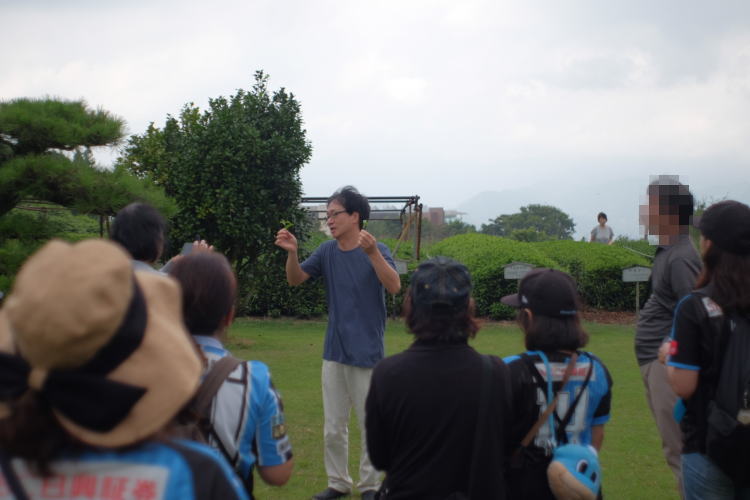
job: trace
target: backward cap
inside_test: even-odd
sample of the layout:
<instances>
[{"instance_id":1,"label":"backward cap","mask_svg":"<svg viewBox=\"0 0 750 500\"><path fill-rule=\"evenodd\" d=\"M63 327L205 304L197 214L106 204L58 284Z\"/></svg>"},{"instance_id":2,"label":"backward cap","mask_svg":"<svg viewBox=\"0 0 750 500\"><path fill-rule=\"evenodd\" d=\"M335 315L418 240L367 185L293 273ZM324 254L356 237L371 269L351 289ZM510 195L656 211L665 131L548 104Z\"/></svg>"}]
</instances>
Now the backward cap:
<instances>
[{"instance_id":1,"label":"backward cap","mask_svg":"<svg viewBox=\"0 0 750 500\"><path fill-rule=\"evenodd\" d=\"M426 307L454 309L465 307L468 303L472 288L471 277L466 266L452 259L440 256L429 260L421 264L411 278L411 300L413 305Z\"/></svg>"}]
</instances>

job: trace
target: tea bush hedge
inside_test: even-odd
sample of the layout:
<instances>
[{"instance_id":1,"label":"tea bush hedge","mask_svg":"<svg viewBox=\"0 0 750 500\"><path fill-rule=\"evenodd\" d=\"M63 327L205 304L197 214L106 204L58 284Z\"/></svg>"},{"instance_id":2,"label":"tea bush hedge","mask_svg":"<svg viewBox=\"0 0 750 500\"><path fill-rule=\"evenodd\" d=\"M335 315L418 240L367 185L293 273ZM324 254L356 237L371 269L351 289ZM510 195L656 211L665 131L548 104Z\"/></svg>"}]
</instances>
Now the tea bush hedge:
<instances>
[{"instance_id":1,"label":"tea bush hedge","mask_svg":"<svg viewBox=\"0 0 750 500\"><path fill-rule=\"evenodd\" d=\"M501 296L517 291L517 281L504 279L504 266L515 261L527 262L537 267L550 267L568 272L576 279L580 293L585 304L591 307L613 310L629 310L635 308L635 284L622 282L622 269L635 265L650 266L650 260L620 247L563 240L527 243L483 234L466 234L446 239L428 248L429 256L445 255L467 264L474 280L474 295L477 305L477 314L495 319L509 319L514 317L514 311L498 303ZM647 296L643 292L642 300Z\"/></svg>"},{"instance_id":2,"label":"tea bush hedge","mask_svg":"<svg viewBox=\"0 0 750 500\"><path fill-rule=\"evenodd\" d=\"M471 272L474 285L473 295L476 302L476 312L478 316L485 316L494 319L511 319L516 315L514 310L499 303L501 296L517 292L517 281L504 279L504 266L515 261L525 262L538 267L560 268L556 262L536 248L534 244L478 233L453 236L430 247L427 252L430 257L441 256L449 257L464 263Z\"/></svg>"}]
</instances>

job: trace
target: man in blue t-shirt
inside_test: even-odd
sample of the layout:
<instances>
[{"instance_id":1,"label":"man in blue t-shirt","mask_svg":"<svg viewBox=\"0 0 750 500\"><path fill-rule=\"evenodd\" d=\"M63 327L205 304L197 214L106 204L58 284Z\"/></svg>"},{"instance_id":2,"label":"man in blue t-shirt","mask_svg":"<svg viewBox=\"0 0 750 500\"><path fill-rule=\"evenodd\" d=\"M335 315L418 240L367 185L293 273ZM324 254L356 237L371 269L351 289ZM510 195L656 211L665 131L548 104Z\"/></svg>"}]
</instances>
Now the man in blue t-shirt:
<instances>
[{"instance_id":1,"label":"man in blue t-shirt","mask_svg":"<svg viewBox=\"0 0 750 500\"><path fill-rule=\"evenodd\" d=\"M353 187L347 186L332 195L327 202L327 225L334 239L323 243L310 257L300 264L297 253L298 247L296 237L284 228L277 233L275 244L287 251L286 271L288 283L295 287L310 278L322 277L325 283L329 317L324 348L322 373L324 416L325 465L328 477L328 487L312 498L319 500L336 499L347 495L352 491L353 483L348 471L348 424L351 407L355 409L362 434L362 456L360 462L360 479L357 486L364 499L374 499L380 482L380 475L372 466L366 451L364 407L373 366L384 357L384 336L386 312L383 288L392 294L400 290L400 279L388 248L363 229L363 222L369 218L370 209L368 200Z\"/></svg>"}]
</instances>

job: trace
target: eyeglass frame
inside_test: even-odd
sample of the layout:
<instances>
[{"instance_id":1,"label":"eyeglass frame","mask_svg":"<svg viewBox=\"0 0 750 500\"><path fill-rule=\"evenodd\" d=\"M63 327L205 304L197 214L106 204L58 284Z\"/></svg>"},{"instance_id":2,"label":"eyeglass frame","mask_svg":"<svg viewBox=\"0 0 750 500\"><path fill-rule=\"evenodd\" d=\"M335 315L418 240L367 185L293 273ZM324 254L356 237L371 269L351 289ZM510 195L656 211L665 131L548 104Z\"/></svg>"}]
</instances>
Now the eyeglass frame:
<instances>
[{"instance_id":1,"label":"eyeglass frame","mask_svg":"<svg viewBox=\"0 0 750 500\"><path fill-rule=\"evenodd\" d=\"M330 220L333 219L339 215L343 213L348 213L347 210L343 209L338 211L337 211L330 213L331 214L326 213L326 220Z\"/></svg>"}]
</instances>

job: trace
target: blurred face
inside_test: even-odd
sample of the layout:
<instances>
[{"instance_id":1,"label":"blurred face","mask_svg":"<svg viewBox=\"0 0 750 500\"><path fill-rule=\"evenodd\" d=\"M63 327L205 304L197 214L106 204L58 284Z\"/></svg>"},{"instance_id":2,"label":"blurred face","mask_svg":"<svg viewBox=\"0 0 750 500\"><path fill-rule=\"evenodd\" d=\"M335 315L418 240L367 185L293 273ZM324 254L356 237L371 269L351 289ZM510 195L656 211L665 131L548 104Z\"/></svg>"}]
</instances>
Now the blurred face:
<instances>
[{"instance_id":1,"label":"blurred face","mask_svg":"<svg viewBox=\"0 0 750 500\"><path fill-rule=\"evenodd\" d=\"M603 217L599 217L598 220L599 224L602 226L606 225L607 219Z\"/></svg>"},{"instance_id":2,"label":"blurred face","mask_svg":"<svg viewBox=\"0 0 750 500\"><path fill-rule=\"evenodd\" d=\"M339 202L334 200L327 205L327 225L333 237L337 239L353 231L358 231L359 227L359 214L356 212L348 214L344 207Z\"/></svg>"},{"instance_id":3,"label":"blurred face","mask_svg":"<svg viewBox=\"0 0 750 500\"><path fill-rule=\"evenodd\" d=\"M645 234L653 244L669 244L673 242L674 238L680 235L682 231L679 221L679 215L675 209L670 215L670 206L657 194L649 194L648 199L648 205L640 205L640 223L645 229Z\"/></svg>"}]
</instances>

